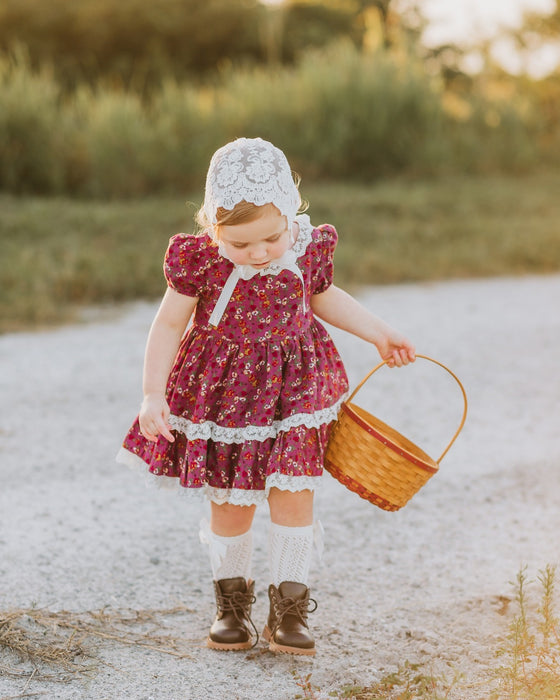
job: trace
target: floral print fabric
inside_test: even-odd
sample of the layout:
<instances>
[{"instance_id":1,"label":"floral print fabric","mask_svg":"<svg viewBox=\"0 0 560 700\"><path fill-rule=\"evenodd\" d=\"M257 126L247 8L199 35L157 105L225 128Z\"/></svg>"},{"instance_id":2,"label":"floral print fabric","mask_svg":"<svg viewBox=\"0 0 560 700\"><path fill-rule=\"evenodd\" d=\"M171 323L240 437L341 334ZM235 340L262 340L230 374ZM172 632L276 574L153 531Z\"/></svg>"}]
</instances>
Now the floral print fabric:
<instances>
[{"instance_id":1,"label":"floral print fabric","mask_svg":"<svg viewBox=\"0 0 560 700\"><path fill-rule=\"evenodd\" d=\"M233 270L233 263L222 257L208 236L178 234L171 239L163 267L168 284L179 293L199 297L192 325L183 338L168 381L167 398L171 411L170 421L176 440L172 444L161 436L156 443L145 440L136 421L126 437L118 461L145 463L152 474L177 479L181 486L204 493L217 502L248 504L263 501L271 485L294 491L313 487L322 473L328 431L348 387L344 366L330 336L303 302L304 289L298 276L286 269L275 275L257 275L248 280L239 280L217 328L207 323L226 280ZM302 227L294 248L300 254L297 261L303 276L306 298L326 290L332 282L333 257L338 235L331 225Z\"/></svg>"}]
</instances>

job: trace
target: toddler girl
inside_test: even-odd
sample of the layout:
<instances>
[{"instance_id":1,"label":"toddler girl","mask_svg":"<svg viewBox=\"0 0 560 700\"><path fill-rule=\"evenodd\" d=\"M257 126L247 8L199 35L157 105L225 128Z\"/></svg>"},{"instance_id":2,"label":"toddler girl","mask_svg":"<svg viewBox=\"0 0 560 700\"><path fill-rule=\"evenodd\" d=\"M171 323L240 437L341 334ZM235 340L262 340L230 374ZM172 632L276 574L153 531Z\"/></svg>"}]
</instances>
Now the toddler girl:
<instances>
[{"instance_id":1,"label":"toddler girl","mask_svg":"<svg viewBox=\"0 0 560 700\"><path fill-rule=\"evenodd\" d=\"M391 366L402 366L415 359L415 350L409 341L332 283L336 230L328 224L312 227L308 215L297 215L302 202L284 153L265 140L241 138L220 148L212 158L207 177L204 203L198 215L203 231L198 235L178 234L171 238L163 265L168 287L151 328L146 349L141 410L119 453L120 462L146 464L152 474L177 481L192 493L205 494L211 505L211 523L202 527L201 538L208 544L218 611L206 641L210 648L223 650L248 649L256 642L256 630L250 617L254 586L250 576L252 545L251 527L256 505L268 501L271 522L269 535L270 611L263 635L273 652L315 655L315 643L308 626L308 613L314 609L307 584L314 538L313 493L320 481L328 435L349 385L339 353L317 317L372 343ZM194 321L186 333L186 327L194 312Z\"/></svg>"}]
</instances>

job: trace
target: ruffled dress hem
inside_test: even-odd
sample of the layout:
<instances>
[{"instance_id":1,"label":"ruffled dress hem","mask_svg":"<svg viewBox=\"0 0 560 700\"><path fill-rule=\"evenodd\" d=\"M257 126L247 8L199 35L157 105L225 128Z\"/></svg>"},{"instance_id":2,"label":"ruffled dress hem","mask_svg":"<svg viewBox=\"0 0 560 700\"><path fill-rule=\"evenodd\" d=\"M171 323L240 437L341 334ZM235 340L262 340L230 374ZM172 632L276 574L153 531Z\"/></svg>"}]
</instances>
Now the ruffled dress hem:
<instances>
[{"instance_id":1,"label":"ruffled dress hem","mask_svg":"<svg viewBox=\"0 0 560 700\"><path fill-rule=\"evenodd\" d=\"M141 471L145 476L147 486L175 491L182 495L201 499L205 498L220 505L225 503L248 506L264 504L267 500L271 488L275 487L281 490L296 492L307 490L315 491L320 485L323 476L289 475L274 473L266 477L265 488L258 490L254 489L220 488L213 487L207 484L199 487L183 486L178 477L172 476L156 475L149 471L149 465L141 458L122 446L116 456L118 462L136 471Z\"/></svg>"}]
</instances>

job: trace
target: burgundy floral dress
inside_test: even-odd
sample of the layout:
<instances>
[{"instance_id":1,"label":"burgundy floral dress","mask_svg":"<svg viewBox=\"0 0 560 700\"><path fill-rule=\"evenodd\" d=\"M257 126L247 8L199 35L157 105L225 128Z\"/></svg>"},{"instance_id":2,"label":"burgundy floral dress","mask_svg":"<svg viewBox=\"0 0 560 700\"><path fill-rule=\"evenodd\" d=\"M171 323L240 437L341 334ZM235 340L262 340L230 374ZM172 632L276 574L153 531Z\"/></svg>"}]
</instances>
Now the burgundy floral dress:
<instances>
[{"instance_id":1,"label":"burgundy floral dress","mask_svg":"<svg viewBox=\"0 0 560 700\"><path fill-rule=\"evenodd\" d=\"M310 306L311 295L325 291L332 283L334 250L337 242L336 230L328 224L313 229L307 216L298 216L299 234L293 248L299 274L287 268L268 275L265 270L247 279L238 280L216 327L208 322L235 264L223 257L208 235L179 234L171 238L163 269L169 286L177 292L198 298L194 320L181 342L166 388L175 443L160 436L155 444L142 437L137 418L125 439L117 460L130 465L148 465L149 472L185 487L185 491L202 493L215 502L248 505L264 501L271 487L294 491L315 488L321 475L329 428L349 387L342 361L329 334L313 315Z\"/></svg>"}]
</instances>

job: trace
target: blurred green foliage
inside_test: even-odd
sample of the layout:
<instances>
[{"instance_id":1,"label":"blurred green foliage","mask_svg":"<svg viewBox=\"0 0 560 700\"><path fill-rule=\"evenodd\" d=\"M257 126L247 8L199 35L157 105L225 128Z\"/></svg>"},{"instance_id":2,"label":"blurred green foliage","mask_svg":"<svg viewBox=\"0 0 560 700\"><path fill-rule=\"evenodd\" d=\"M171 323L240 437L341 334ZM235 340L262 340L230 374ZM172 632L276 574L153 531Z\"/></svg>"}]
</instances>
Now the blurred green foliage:
<instances>
[{"instance_id":1,"label":"blurred green foliage","mask_svg":"<svg viewBox=\"0 0 560 700\"><path fill-rule=\"evenodd\" d=\"M181 197L190 192L198 204L210 155L227 141L240 136L263 136L280 146L303 179L303 195L311 201L313 222L329 221L339 227L341 236L337 257L337 281L350 285L559 270L560 74L542 80L509 76L490 62L479 75L465 75L460 69L462 54L456 46L428 52L418 45L423 18L415 11L403 18L388 10L392 0L292 0L282 9L267 9L256 0L0 0L0 193L0 313L0 331L68 320L81 305L157 296L162 293L161 256L170 234L190 228L194 205L187 212ZM528 23L527 28L548 37L541 25Z\"/></svg>"},{"instance_id":2,"label":"blurred green foliage","mask_svg":"<svg viewBox=\"0 0 560 700\"><path fill-rule=\"evenodd\" d=\"M56 67L57 77L64 86L74 87L83 82L94 83L101 78L130 86L135 81L152 82L165 73L183 75L213 67L228 56L255 55L259 44L250 31L258 3L226 0L149 0L81 0L73 2L66 0L3 0L0 12L0 46L5 52L17 43L27 46L33 66L49 63Z\"/></svg>"},{"instance_id":3,"label":"blurred green foliage","mask_svg":"<svg viewBox=\"0 0 560 700\"><path fill-rule=\"evenodd\" d=\"M306 0L288 3L278 18L257 0L75 0L2 0L0 7L0 52L7 53L20 44L26 47L33 67L52 65L58 81L66 90L84 84L95 85L99 82L133 89L137 92L148 92L169 77L199 81L223 65L266 60L270 23L277 20L283 24L283 37L280 58L290 62L306 47L320 46L341 35L350 36L359 44L363 31L357 13L358 4L352 0L313 2Z\"/></svg>"},{"instance_id":4,"label":"blurred green foliage","mask_svg":"<svg viewBox=\"0 0 560 700\"><path fill-rule=\"evenodd\" d=\"M272 10L256 0L79 0L2 0L0 7L0 191L116 198L183 192L200 186L213 150L234 137L260 135L284 149L294 168L306 179L322 180L345 177L364 182L400 173L427 175L438 173L519 172L560 160L560 76L540 81L508 76L491 66L476 77L459 72L460 50L427 53L418 44L423 17L390 11L391 0L294 0Z\"/></svg>"},{"instance_id":5,"label":"blurred green foliage","mask_svg":"<svg viewBox=\"0 0 560 700\"><path fill-rule=\"evenodd\" d=\"M521 171L554 160L560 152L559 125L548 123L540 106L547 93L508 91L503 97L492 97L486 79L464 94L449 94L439 77L429 74L421 60L408 54L381 50L365 53L346 40L320 50L307 52L295 66L272 66L223 69L214 84L198 85L167 79L148 101L133 91L84 86L67 95L47 68L35 72L23 50L0 62L0 190L18 193L66 194L92 197L137 197L149 194L183 192L201 186L211 154L226 141L242 135L269 138L285 151L294 169L306 179L338 179L342 177L365 181L400 173L426 174L461 172Z\"/></svg>"},{"instance_id":6,"label":"blurred green foliage","mask_svg":"<svg viewBox=\"0 0 560 700\"><path fill-rule=\"evenodd\" d=\"M24 191L57 192L63 187L65 160L61 155L62 138L60 129L59 88L48 71L32 72L20 55L13 64L0 61L0 188L17 193Z\"/></svg>"},{"instance_id":7,"label":"blurred green foliage","mask_svg":"<svg viewBox=\"0 0 560 700\"><path fill-rule=\"evenodd\" d=\"M302 183L302 195L310 202L309 213L315 225L327 221L338 227L339 241L335 259L335 282L354 291L360 285L408 282L484 276L555 272L560 269L560 237L557 230L560 217L560 172L541 171L521 176L490 175L473 177L462 175L418 179L397 177L371 185L346 182ZM77 199L0 196L0 332L72 320L84 305L160 297L166 288L161 265L169 237L179 231L193 232L195 211L202 200L201 189L190 193L190 199L165 197L113 202Z\"/></svg>"}]
</instances>

